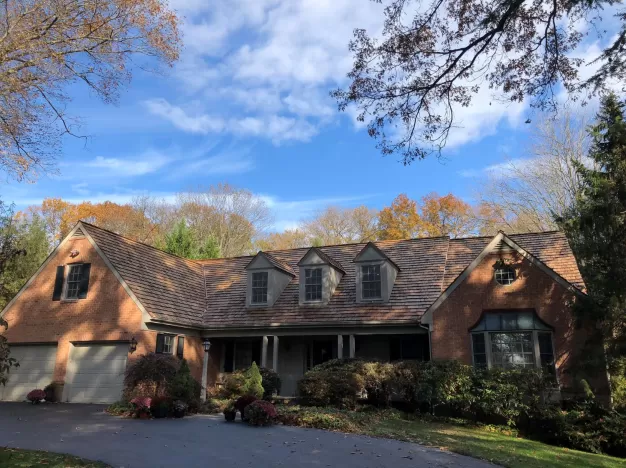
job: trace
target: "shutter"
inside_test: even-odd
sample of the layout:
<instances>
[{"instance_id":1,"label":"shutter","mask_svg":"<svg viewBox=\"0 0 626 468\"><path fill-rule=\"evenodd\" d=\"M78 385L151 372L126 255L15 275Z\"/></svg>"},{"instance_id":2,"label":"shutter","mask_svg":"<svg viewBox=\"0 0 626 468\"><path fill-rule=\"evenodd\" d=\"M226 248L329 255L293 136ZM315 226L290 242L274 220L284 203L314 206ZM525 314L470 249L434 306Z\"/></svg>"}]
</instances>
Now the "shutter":
<instances>
[{"instance_id":1,"label":"shutter","mask_svg":"<svg viewBox=\"0 0 626 468\"><path fill-rule=\"evenodd\" d=\"M64 274L65 266L57 266L53 294L52 301L60 301L61 299L63 287L64 278Z\"/></svg>"},{"instance_id":2,"label":"shutter","mask_svg":"<svg viewBox=\"0 0 626 468\"><path fill-rule=\"evenodd\" d=\"M183 359L184 355L184 338L183 336L179 336L177 342L177 350L176 354L178 358Z\"/></svg>"},{"instance_id":3,"label":"shutter","mask_svg":"<svg viewBox=\"0 0 626 468\"><path fill-rule=\"evenodd\" d=\"M162 334L158 334L157 336L156 347L156 353L163 353L164 347L164 337L166 337Z\"/></svg>"},{"instance_id":4,"label":"shutter","mask_svg":"<svg viewBox=\"0 0 626 468\"><path fill-rule=\"evenodd\" d=\"M86 299L89 285L90 267L91 266L88 262L82 265L81 276L81 281L79 287L78 299Z\"/></svg>"},{"instance_id":5,"label":"shutter","mask_svg":"<svg viewBox=\"0 0 626 468\"><path fill-rule=\"evenodd\" d=\"M224 343L225 352L224 350L224 372L233 372L234 350L234 341L228 341Z\"/></svg>"}]
</instances>

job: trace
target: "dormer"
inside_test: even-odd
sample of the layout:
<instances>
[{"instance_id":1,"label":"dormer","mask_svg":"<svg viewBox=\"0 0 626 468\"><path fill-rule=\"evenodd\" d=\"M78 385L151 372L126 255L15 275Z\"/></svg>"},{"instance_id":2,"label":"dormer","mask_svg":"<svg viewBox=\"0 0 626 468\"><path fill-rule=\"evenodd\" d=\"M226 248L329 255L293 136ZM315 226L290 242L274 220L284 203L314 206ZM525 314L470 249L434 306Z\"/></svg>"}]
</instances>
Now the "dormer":
<instances>
[{"instance_id":1,"label":"dormer","mask_svg":"<svg viewBox=\"0 0 626 468\"><path fill-rule=\"evenodd\" d=\"M295 276L295 274L290 266L278 260L274 257L267 253L259 252L246 267L247 274L246 305L249 307L271 307L276 301L284 289Z\"/></svg>"},{"instance_id":2,"label":"dormer","mask_svg":"<svg viewBox=\"0 0 626 468\"><path fill-rule=\"evenodd\" d=\"M299 301L300 305L326 305L330 300L335 290L345 273L340 263L336 261L317 248L312 247L298 263L300 283L299 286Z\"/></svg>"},{"instance_id":3,"label":"dormer","mask_svg":"<svg viewBox=\"0 0 626 468\"><path fill-rule=\"evenodd\" d=\"M384 302L388 302L395 282L399 267L391 260L375 245L369 242L354 259L356 266L356 299L358 303Z\"/></svg>"}]
</instances>

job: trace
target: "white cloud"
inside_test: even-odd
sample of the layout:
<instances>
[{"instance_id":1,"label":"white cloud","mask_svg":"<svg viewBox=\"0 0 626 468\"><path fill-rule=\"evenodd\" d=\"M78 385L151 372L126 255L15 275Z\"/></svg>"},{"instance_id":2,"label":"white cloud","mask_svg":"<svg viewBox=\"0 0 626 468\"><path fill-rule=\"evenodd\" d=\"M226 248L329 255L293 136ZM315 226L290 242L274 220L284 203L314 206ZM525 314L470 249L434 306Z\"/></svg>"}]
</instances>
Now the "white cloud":
<instances>
[{"instance_id":1,"label":"white cloud","mask_svg":"<svg viewBox=\"0 0 626 468\"><path fill-rule=\"evenodd\" d=\"M145 101L146 108L152 113L168 120L176 127L186 132L206 135L210 133L229 133L238 136L250 136L267 138L276 144L286 141L294 140L299 141L307 141L318 132L316 127L305 120L277 115L263 115L256 117L248 117L224 119L203 113L191 115L180 107L171 104L163 98Z\"/></svg>"},{"instance_id":2,"label":"white cloud","mask_svg":"<svg viewBox=\"0 0 626 468\"><path fill-rule=\"evenodd\" d=\"M98 174L100 176L106 175L106 173L121 177L131 177L140 176L156 172L172 161L171 157L165 155L155 151L147 151L140 156L135 158L110 158L99 156L92 160L81 164L83 167L99 169Z\"/></svg>"},{"instance_id":3,"label":"white cloud","mask_svg":"<svg viewBox=\"0 0 626 468\"><path fill-rule=\"evenodd\" d=\"M491 165L478 169L472 169L460 171L457 173L461 176L467 178L483 177L502 178L512 177L514 172L523 172L525 167L528 167L533 164L534 158L514 158L498 164Z\"/></svg>"}]
</instances>

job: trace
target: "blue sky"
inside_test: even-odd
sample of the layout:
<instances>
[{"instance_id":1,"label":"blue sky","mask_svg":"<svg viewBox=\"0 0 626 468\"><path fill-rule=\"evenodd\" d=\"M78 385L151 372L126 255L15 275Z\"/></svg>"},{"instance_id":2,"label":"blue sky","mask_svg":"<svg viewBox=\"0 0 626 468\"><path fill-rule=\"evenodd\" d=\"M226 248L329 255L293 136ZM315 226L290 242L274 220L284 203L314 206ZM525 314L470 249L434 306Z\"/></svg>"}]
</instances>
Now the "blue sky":
<instances>
[{"instance_id":1,"label":"blue sky","mask_svg":"<svg viewBox=\"0 0 626 468\"><path fill-rule=\"evenodd\" d=\"M276 231L288 228L327 205L384 207L400 192L416 199L432 191L444 194L451 192L471 202L483 174L509 159L526 158L528 127L523 121L536 115L523 104L507 105L492 101L489 91L483 89L470 108L460 109L458 125L441 160L432 158L404 167L395 156L383 157L375 147L375 143L355 121L353 112L339 113L329 91L345 84L352 59L347 47L354 27L363 27L373 32L381 30L382 5L366 0L239 0L208 2L204 0L175 0L170 3L183 17L185 48L179 63L163 76L137 71L129 87L123 91L119 106L105 105L79 84L69 90L74 101L68 106L69 113L82 119L81 133L90 136L86 141L66 137L57 175L41 177L35 184L7 183L2 189L2 198L22 208L50 196L78 202L82 200L128 202L134 195L147 193L172 200L175 193L225 181L264 197L274 212ZM586 56L598 51L598 43L586 42L580 53Z\"/></svg>"}]
</instances>

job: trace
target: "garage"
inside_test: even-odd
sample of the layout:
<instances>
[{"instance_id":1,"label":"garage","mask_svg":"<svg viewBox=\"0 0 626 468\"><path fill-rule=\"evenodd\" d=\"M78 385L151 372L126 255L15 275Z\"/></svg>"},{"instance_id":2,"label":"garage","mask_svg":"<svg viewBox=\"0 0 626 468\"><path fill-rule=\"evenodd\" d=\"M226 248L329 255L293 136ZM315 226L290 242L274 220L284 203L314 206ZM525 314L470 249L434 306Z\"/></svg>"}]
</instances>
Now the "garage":
<instances>
[{"instance_id":1,"label":"garage","mask_svg":"<svg viewBox=\"0 0 626 468\"><path fill-rule=\"evenodd\" d=\"M19 367L11 369L8 376L8 381L5 387L0 385L0 400L13 401L21 401L25 400L28 393L34 389L42 389L52 382L56 359L57 349L57 345L11 345L10 350L10 355L18 361Z\"/></svg>"},{"instance_id":2,"label":"garage","mask_svg":"<svg viewBox=\"0 0 626 468\"><path fill-rule=\"evenodd\" d=\"M66 400L72 403L111 403L120 399L122 395L124 374L127 362L128 344L74 344L70 352L66 382Z\"/></svg>"}]
</instances>

